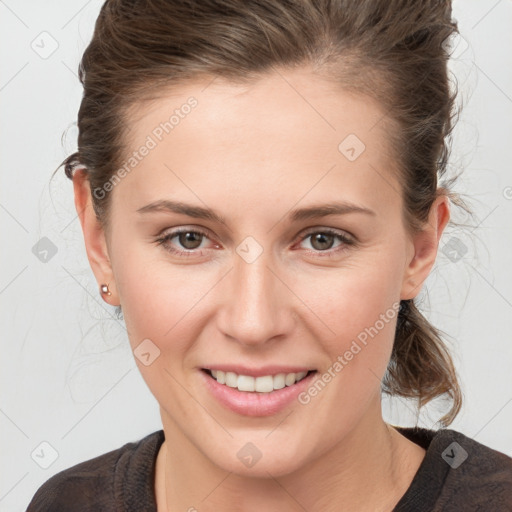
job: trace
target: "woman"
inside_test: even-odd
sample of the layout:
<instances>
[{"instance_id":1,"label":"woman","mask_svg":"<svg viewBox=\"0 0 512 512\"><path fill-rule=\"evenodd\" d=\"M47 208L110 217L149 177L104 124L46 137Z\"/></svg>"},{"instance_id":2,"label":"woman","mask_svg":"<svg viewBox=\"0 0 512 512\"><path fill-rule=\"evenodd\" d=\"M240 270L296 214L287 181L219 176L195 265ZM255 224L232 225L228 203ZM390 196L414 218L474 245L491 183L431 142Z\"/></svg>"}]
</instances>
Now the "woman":
<instances>
[{"instance_id":1,"label":"woman","mask_svg":"<svg viewBox=\"0 0 512 512\"><path fill-rule=\"evenodd\" d=\"M400 0L372 1L141 1L115 0L105 2L79 70L85 92L78 116L79 150L63 163L73 186L88 257L104 301L121 307L137 365L160 407L163 430L55 475L38 490L27 510L226 511L238 510L381 511L512 510L512 459L446 427L438 431L388 425L381 416L381 392L418 399L419 407L440 396L450 400L450 408L440 422L448 427L461 407L461 394L452 360L437 332L413 303L433 266L455 193L437 184L446 167L454 97L448 85L446 40L456 32L449 2Z\"/></svg>"}]
</instances>

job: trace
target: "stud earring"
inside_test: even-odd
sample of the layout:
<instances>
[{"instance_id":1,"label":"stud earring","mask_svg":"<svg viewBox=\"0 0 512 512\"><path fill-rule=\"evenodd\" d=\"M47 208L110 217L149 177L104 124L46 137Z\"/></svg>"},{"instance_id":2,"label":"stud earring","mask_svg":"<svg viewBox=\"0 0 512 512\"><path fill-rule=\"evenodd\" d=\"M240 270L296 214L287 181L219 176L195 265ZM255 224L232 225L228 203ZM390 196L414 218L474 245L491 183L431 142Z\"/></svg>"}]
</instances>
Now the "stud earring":
<instances>
[{"instance_id":1,"label":"stud earring","mask_svg":"<svg viewBox=\"0 0 512 512\"><path fill-rule=\"evenodd\" d=\"M109 288L107 284L102 284L100 288L101 294L105 294L109 296L113 295L112 294L109 290Z\"/></svg>"}]
</instances>

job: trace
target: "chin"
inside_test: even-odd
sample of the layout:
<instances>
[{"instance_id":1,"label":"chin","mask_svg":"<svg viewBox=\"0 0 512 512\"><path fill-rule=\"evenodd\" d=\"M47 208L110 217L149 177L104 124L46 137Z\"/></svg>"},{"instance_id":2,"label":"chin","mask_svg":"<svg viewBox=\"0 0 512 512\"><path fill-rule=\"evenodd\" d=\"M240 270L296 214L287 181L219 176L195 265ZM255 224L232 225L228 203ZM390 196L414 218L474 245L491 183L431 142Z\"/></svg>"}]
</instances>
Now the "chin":
<instances>
[{"instance_id":1,"label":"chin","mask_svg":"<svg viewBox=\"0 0 512 512\"><path fill-rule=\"evenodd\" d=\"M264 478L284 476L300 470L307 462L302 443L299 439L292 441L289 437L285 445L280 441L274 441L266 440L261 430L253 435L236 436L227 443L225 439L215 442L214 446L205 447L201 451L214 465L225 471L244 477Z\"/></svg>"}]
</instances>

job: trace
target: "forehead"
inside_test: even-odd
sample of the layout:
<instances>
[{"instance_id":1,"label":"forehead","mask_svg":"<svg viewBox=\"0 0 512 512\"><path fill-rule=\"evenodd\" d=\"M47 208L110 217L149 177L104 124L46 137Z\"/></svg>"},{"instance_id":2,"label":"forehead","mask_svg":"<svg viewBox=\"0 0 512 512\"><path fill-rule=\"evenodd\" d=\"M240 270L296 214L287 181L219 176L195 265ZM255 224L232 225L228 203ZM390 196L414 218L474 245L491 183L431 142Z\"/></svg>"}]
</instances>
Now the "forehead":
<instances>
[{"instance_id":1,"label":"forehead","mask_svg":"<svg viewBox=\"0 0 512 512\"><path fill-rule=\"evenodd\" d=\"M158 124L164 123L174 116L172 131L174 136L179 135L178 125L186 116L188 125L204 143L213 139L217 143L224 140L255 143L253 136L258 136L262 141L277 134L279 143L294 142L300 137L317 142L323 139L326 144L335 143L346 134L353 133L363 140L371 139L372 144L384 142L385 136L389 121L381 105L371 97L346 90L331 80L327 80L307 69L299 68L295 70L276 70L246 83L234 83L220 77L205 77L161 90L156 99L140 104L135 103L126 120L131 141L153 131ZM193 97L198 105L192 109L187 107L187 101ZM223 131L213 133L210 128L223 126ZM293 139L287 136L291 131L294 135Z\"/></svg>"},{"instance_id":2,"label":"forehead","mask_svg":"<svg viewBox=\"0 0 512 512\"><path fill-rule=\"evenodd\" d=\"M141 200L155 199L155 192L181 190L189 194L197 190L205 196L252 192L255 200L258 191L270 198L272 194L284 190L297 201L307 193L313 200L336 187L360 196L366 191L366 201L379 201L387 196L397 201L396 168L386 132L386 117L382 107L371 98L353 93L306 70L276 71L248 84L237 84L218 78L209 78L180 85L161 93L158 99L135 106L128 117L127 156L145 145L151 147L134 167L125 181L132 184Z\"/></svg>"}]
</instances>

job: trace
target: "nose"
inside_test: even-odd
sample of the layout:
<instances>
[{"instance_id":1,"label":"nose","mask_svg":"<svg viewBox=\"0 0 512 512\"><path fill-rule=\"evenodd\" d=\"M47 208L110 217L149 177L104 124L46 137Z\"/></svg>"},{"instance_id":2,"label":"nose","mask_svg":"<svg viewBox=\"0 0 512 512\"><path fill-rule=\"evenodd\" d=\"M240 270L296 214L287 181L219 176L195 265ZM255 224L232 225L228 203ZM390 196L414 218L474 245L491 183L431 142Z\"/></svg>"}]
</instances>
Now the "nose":
<instances>
[{"instance_id":1,"label":"nose","mask_svg":"<svg viewBox=\"0 0 512 512\"><path fill-rule=\"evenodd\" d=\"M219 314L219 327L225 336L245 346L257 346L281 339L292 330L294 322L294 308L298 302L286 281L286 276L275 270L270 258L264 250L254 261L247 260L242 257L235 255L233 268L226 277L226 282L221 292L226 298L221 300L222 310Z\"/></svg>"}]
</instances>

